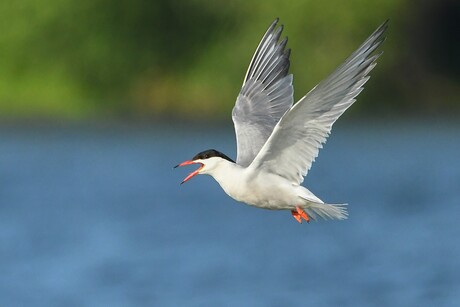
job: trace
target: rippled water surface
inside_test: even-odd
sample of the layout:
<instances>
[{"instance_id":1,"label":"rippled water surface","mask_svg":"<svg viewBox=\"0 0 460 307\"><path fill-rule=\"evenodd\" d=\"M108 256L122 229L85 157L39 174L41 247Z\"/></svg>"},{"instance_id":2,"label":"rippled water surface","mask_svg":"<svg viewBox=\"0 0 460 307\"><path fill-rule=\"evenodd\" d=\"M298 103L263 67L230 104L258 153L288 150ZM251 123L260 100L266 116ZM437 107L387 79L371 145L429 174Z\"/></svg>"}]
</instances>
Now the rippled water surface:
<instances>
[{"instance_id":1,"label":"rippled water surface","mask_svg":"<svg viewBox=\"0 0 460 307\"><path fill-rule=\"evenodd\" d=\"M194 168L172 170L172 166L205 149L215 148L235 157L234 138L231 128L200 128L183 126L115 127L64 127L26 128L2 127L0 133L0 306L369 306L460 306L460 126L429 124L398 125L362 123L336 126L333 135L319 156L304 184L326 202L348 202L350 217L347 221L314 222L300 225L286 212L267 211L246 206L231 200L209 176L199 176L180 187L179 182Z\"/></svg>"}]
</instances>

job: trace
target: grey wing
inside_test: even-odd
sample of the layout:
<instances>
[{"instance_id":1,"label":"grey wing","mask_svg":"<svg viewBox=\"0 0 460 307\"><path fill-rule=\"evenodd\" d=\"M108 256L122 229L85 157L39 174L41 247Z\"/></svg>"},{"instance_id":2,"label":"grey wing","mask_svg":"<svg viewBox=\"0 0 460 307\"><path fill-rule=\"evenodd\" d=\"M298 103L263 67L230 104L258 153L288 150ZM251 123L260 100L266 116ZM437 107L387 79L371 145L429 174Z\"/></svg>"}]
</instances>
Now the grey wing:
<instances>
[{"instance_id":1,"label":"grey wing","mask_svg":"<svg viewBox=\"0 0 460 307\"><path fill-rule=\"evenodd\" d=\"M232 112L232 117L235 129L237 142L237 164L247 166L251 163L269 137L278 121L293 104L293 98L292 75L288 75L290 50L285 48L287 41L287 37L279 41L283 26L276 27L278 18L271 25L260 42L252 59L239 94Z\"/></svg>"},{"instance_id":2,"label":"grey wing","mask_svg":"<svg viewBox=\"0 0 460 307\"><path fill-rule=\"evenodd\" d=\"M364 85L369 78L368 74L376 64L376 60L381 53L372 55L384 40L384 33L387 27L387 22L385 22L340 66L330 75L315 87L288 111L276 126L272 134L253 162L250 167L260 168L268 172L275 173L289 180L295 184L303 183L303 178L307 173L318 154L319 150L330 133L333 123L343 114L345 110L353 104L356 96L360 93Z\"/></svg>"}]
</instances>

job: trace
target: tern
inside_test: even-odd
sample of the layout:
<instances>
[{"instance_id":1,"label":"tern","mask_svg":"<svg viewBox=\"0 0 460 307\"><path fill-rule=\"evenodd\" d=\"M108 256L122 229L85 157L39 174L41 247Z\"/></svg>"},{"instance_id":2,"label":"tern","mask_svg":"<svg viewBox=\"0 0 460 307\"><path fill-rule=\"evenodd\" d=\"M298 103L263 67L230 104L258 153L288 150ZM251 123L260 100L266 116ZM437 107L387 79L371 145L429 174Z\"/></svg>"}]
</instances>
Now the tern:
<instances>
[{"instance_id":1,"label":"tern","mask_svg":"<svg viewBox=\"0 0 460 307\"><path fill-rule=\"evenodd\" d=\"M229 196L236 200L259 208L275 210L290 210L292 215L299 223L317 218L342 220L347 218L346 204L326 204L301 184L330 133L333 123L351 106L369 78L369 72L375 67L377 58L383 53L375 51L384 41L388 20L378 27L351 56L332 73L293 105L293 75L288 73L290 65L290 49L286 49L287 37L280 39L283 28L276 19L269 27L258 46L252 58L239 94L232 112L232 119L235 127L237 146L237 157L236 162L221 152L211 149L198 153L190 160L181 163L174 167L198 164L199 168L188 175L181 184L200 174L211 175Z\"/></svg>"}]
</instances>

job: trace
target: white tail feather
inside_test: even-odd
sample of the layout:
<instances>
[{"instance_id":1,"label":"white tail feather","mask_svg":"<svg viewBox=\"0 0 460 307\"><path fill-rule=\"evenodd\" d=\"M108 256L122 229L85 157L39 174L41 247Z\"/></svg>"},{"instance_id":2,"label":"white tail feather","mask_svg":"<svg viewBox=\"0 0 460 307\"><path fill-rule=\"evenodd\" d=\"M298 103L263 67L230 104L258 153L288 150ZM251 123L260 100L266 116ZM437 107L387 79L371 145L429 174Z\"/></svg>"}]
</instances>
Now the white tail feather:
<instances>
[{"instance_id":1,"label":"white tail feather","mask_svg":"<svg viewBox=\"0 0 460 307\"><path fill-rule=\"evenodd\" d=\"M307 213L311 218L316 219L318 216L326 220L331 219L343 220L348 218L348 214L346 208L347 204L332 204L318 203L308 202L308 204L302 207Z\"/></svg>"}]
</instances>

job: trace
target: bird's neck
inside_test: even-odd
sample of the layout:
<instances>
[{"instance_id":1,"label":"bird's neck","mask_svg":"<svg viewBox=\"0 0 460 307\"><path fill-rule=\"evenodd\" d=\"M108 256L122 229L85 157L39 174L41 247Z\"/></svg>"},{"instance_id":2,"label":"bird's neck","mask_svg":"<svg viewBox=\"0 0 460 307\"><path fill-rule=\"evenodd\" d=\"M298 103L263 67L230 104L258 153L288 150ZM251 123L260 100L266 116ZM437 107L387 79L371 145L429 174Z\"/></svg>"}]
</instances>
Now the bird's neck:
<instances>
[{"instance_id":1,"label":"bird's neck","mask_svg":"<svg viewBox=\"0 0 460 307\"><path fill-rule=\"evenodd\" d=\"M236 199L236 193L238 192L240 185L244 184L246 172L246 168L243 167L235 163L226 160L220 161L219 167L217 167L207 174L210 175L217 181L225 192L232 197Z\"/></svg>"}]
</instances>

